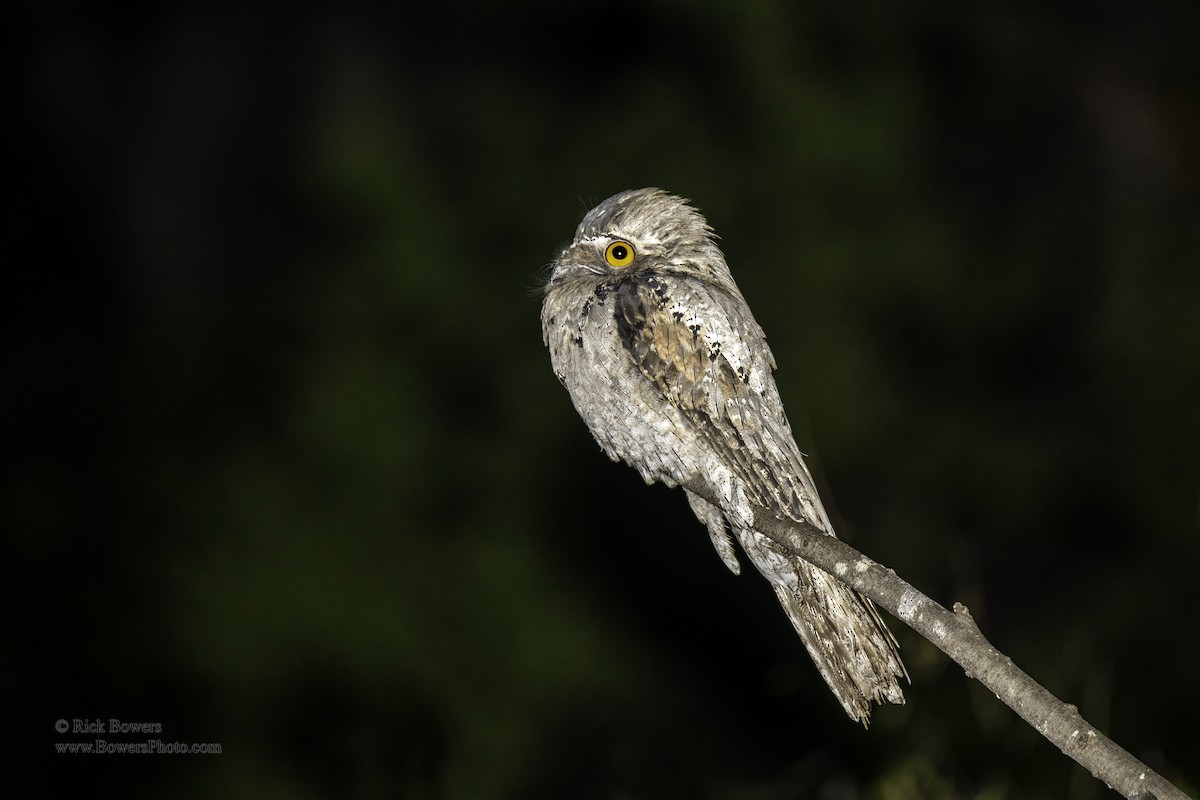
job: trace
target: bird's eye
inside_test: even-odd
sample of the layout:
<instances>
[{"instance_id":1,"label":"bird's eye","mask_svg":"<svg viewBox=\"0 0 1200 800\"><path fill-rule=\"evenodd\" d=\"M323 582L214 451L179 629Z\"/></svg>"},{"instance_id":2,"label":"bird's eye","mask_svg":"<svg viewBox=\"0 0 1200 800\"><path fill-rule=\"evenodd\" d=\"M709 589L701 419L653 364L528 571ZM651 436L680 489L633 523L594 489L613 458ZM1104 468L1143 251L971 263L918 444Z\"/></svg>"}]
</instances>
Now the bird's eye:
<instances>
[{"instance_id":1,"label":"bird's eye","mask_svg":"<svg viewBox=\"0 0 1200 800\"><path fill-rule=\"evenodd\" d=\"M615 241L608 245L605 251L605 258L608 264L613 267L623 267L627 266L633 262L635 257L635 252L633 246L627 242L623 241Z\"/></svg>"}]
</instances>

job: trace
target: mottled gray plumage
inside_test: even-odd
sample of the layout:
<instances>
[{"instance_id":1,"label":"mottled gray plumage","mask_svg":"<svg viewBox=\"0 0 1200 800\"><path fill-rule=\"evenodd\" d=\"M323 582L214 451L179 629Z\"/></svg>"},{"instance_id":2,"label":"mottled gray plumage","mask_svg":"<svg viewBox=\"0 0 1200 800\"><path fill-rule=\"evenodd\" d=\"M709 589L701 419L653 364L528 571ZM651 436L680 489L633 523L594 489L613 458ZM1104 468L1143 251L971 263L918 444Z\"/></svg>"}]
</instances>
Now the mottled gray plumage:
<instances>
[{"instance_id":1,"label":"mottled gray plumage","mask_svg":"<svg viewBox=\"0 0 1200 800\"><path fill-rule=\"evenodd\" d=\"M553 263L542 308L543 335L557 376L598 443L612 459L628 462L647 481L682 487L696 516L706 525L718 554L733 573L740 572L733 538L772 587L826 682L852 719L868 722L871 701L903 703L899 677L907 677L894 640L871 603L822 571L793 556L755 529L755 521L766 515L808 523L835 535L794 439L771 373L776 365L764 335L738 289L703 217L679 198L654 188L621 192L585 214L572 241Z\"/></svg>"}]
</instances>

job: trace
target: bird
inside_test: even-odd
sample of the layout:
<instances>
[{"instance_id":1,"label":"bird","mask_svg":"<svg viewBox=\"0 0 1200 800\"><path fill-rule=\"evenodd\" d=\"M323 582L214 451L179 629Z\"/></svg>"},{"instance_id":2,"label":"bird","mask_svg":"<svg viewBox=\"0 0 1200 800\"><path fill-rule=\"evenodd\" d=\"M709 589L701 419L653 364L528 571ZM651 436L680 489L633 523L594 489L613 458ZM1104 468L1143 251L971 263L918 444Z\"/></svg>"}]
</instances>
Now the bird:
<instances>
[{"instance_id":1,"label":"bird","mask_svg":"<svg viewBox=\"0 0 1200 800\"><path fill-rule=\"evenodd\" d=\"M904 703L900 679L908 680L897 641L870 600L788 551L758 529L764 519L808 524L831 536L836 535L790 427L773 375L777 364L765 336L733 278L711 226L687 200L654 187L619 192L585 213L572 238L547 268L541 313L543 337L555 374L601 449L613 460L630 464L647 483L682 488L695 517L705 526L720 559L736 576L741 569L734 542L768 581L819 672L850 718L868 726L873 703Z\"/></svg>"}]
</instances>

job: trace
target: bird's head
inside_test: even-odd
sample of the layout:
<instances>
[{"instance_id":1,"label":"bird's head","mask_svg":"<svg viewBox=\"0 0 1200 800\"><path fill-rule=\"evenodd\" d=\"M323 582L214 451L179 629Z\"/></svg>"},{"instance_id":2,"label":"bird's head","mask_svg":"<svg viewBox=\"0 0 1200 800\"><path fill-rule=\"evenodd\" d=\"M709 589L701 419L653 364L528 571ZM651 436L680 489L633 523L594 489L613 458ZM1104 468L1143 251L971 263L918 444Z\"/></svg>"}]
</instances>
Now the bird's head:
<instances>
[{"instance_id":1,"label":"bird's head","mask_svg":"<svg viewBox=\"0 0 1200 800\"><path fill-rule=\"evenodd\" d=\"M683 199L656 188L623 191L605 200L586 214L578 226L573 240L552 263L546 291L563 284L581 281L599 284L636 272L651 271L689 275L737 291L711 229L701 214Z\"/></svg>"}]
</instances>

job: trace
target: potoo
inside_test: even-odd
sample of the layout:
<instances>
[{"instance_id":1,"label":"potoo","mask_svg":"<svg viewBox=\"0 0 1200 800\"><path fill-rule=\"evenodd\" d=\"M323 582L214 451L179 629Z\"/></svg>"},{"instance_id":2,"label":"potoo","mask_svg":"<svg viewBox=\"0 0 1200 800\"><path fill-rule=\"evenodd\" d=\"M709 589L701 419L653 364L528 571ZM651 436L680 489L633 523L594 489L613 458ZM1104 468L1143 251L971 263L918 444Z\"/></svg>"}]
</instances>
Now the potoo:
<instances>
[{"instance_id":1,"label":"potoo","mask_svg":"<svg viewBox=\"0 0 1200 800\"><path fill-rule=\"evenodd\" d=\"M599 445L614 460L624 460L647 481L682 487L696 516L704 524L721 559L735 575L740 571L734 539L770 585L830 689L852 719L868 723L871 702L904 702L898 678L907 676L894 639L872 603L823 571L792 555L756 529L756 521L768 518L806 522L831 535L835 533L793 436L771 373L776 365L764 335L740 292L704 218L686 202L657 188L620 192L584 215L572 241L552 264L540 319L555 372Z\"/></svg>"}]
</instances>

